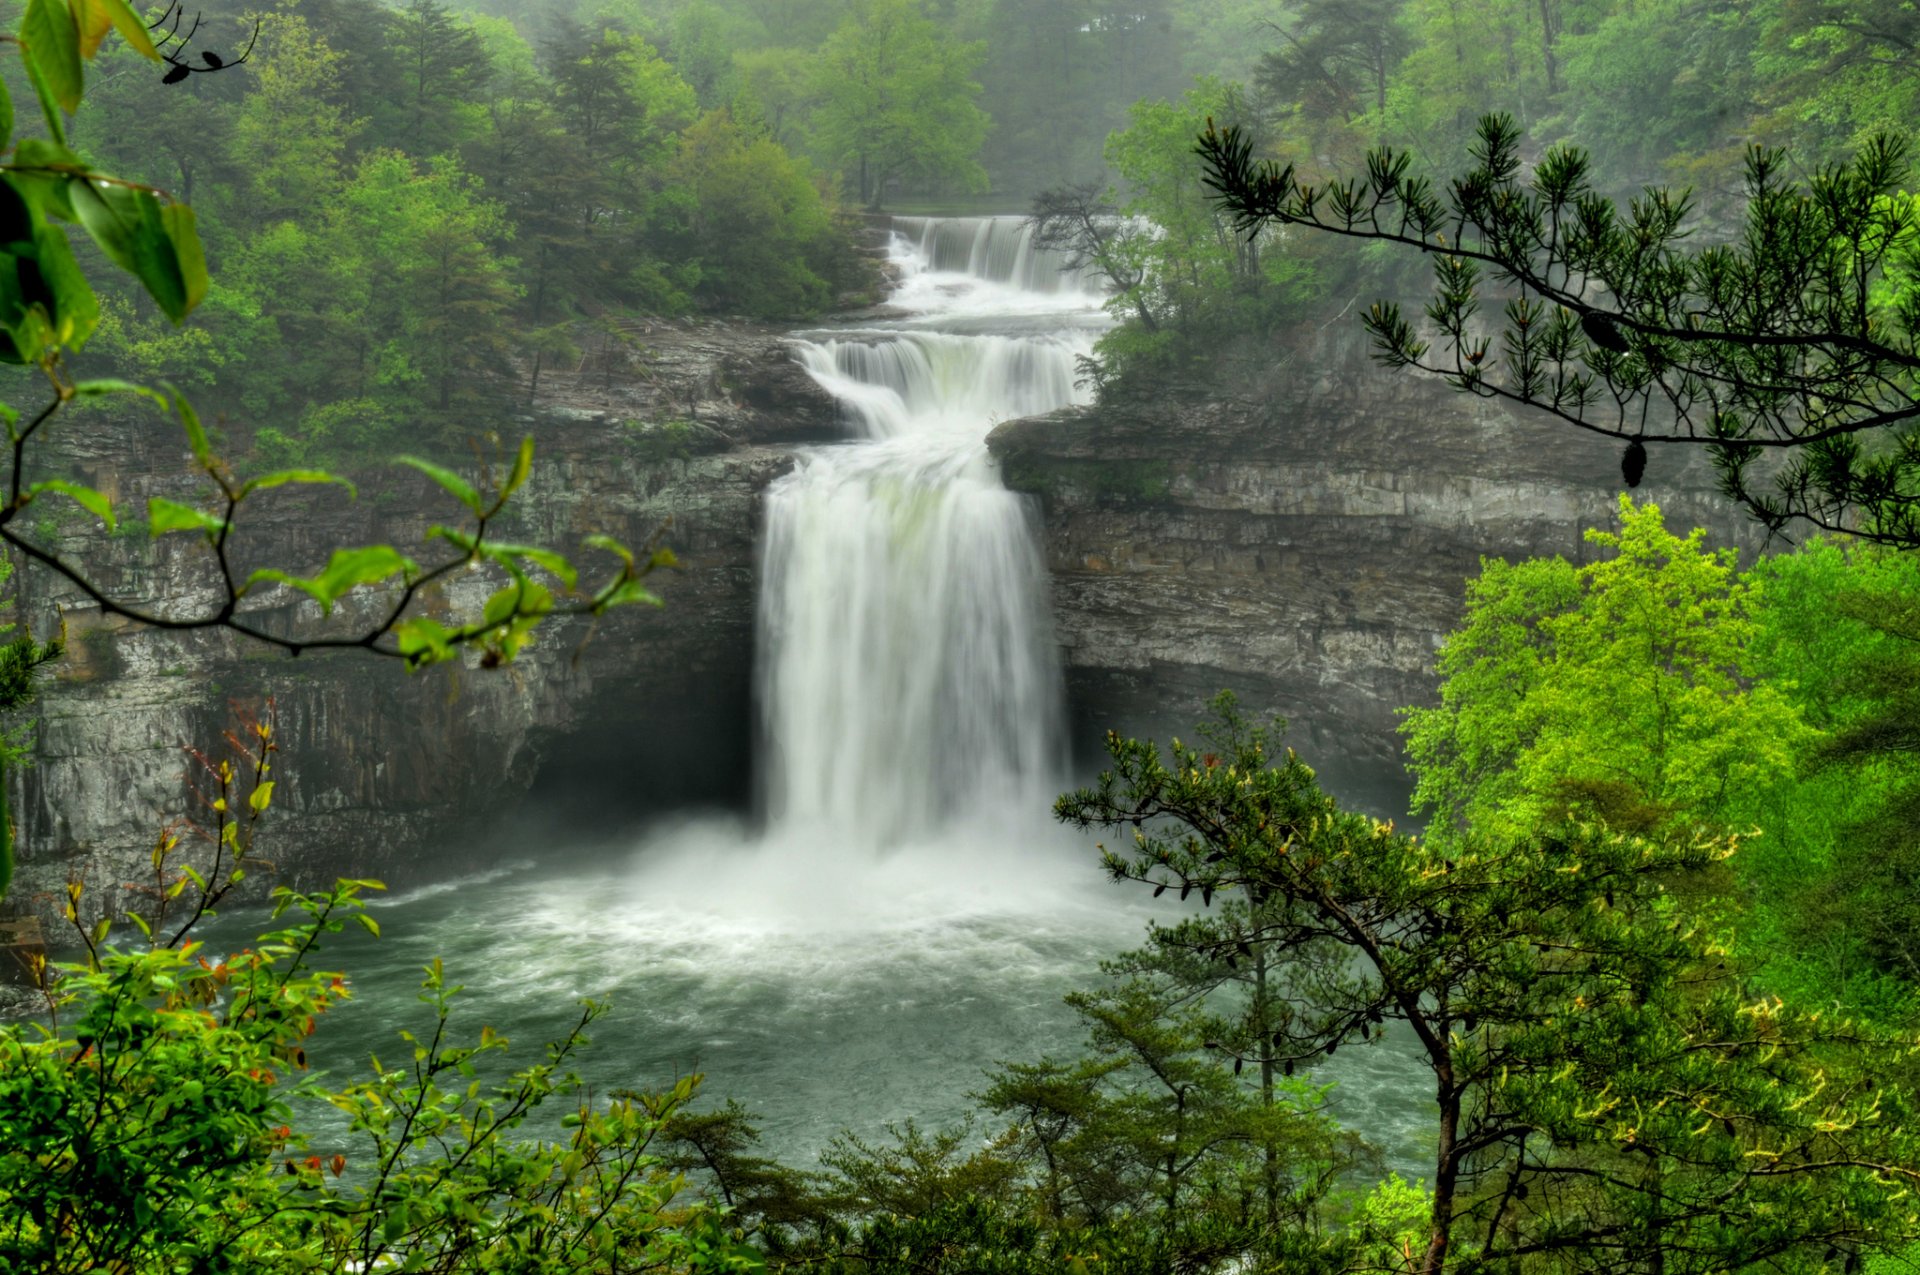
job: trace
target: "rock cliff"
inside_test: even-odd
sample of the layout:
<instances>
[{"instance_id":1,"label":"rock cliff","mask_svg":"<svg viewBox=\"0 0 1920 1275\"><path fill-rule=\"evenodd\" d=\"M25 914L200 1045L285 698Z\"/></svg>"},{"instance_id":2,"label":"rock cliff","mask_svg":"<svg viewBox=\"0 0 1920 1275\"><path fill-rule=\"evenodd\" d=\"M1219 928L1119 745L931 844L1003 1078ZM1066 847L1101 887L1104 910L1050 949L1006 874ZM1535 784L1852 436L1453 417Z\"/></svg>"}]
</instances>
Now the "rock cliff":
<instances>
[{"instance_id":1,"label":"rock cliff","mask_svg":"<svg viewBox=\"0 0 1920 1275\"><path fill-rule=\"evenodd\" d=\"M1583 529L1609 523L1620 486L1618 445L1371 363L1363 335L1342 324L1298 334L1241 397L1200 399L1169 394L1144 403L1109 404L1002 424L988 440L1009 486L1037 496L1080 759L1097 763L1103 732L1189 734L1210 694L1231 687L1253 715L1282 714L1291 721L1290 739L1337 790L1391 812L1403 791L1395 709L1434 700L1433 652L1463 613L1464 581L1482 556L1587 555ZM1642 494L1659 501L1676 526L1706 525L1717 543L1756 547L1762 537L1714 492L1705 462L1668 451L1654 454Z\"/></svg>"},{"instance_id":2,"label":"rock cliff","mask_svg":"<svg viewBox=\"0 0 1920 1275\"><path fill-rule=\"evenodd\" d=\"M793 446L841 437L835 406L795 364L775 333L699 327L650 332L646 364L547 374L537 409L494 423L503 437L531 429L539 450L512 537L571 548L588 531L644 542L662 523L685 568L659 583L666 607L551 628L517 666L492 672L470 665L412 678L392 662L348 655L292 660L213 638L128 629L34 571L22 571L25 619L43 637L64 619L71 646L37 709L33 767L9 775L23 861L9 908L52 917L70 877L86 880L96 907L141 881L155 833L193 810L186 748L214 749L236 714L274 709L282 750L273 824L263 843L283 883L313 885L343 872L401 881L521 845L536 851L558 835L531 819L509 820L531 788L571 837L610 797L619 815L699 801L744 804L749 795L756 540L762 491L789 466ZM1619 482L1615 447L1370 364L1359 335L1343 326L1303 333L1242 396L1107 405L1003 424L989 441L1009 485L1036 496L1081 759L1094 762L1103 730L1187 732L1214 690L1231 686L1252 712L1288 715L1296 742L1340 792L1390 811L1401 786L1394 709L1433 698L1432 651L1462 614L1463 582L1481 555L1583 554L1582 529L1608 520ZM431 523L457 514L436 488L406 471L360 476L363 496L281 492L247 513L243 551L259 562L312 571L333 544L379 541L417 548ZM166 421L103 416L67 427L48 468L107 488L125 510L195 491L177 436ZM205 566L186 537L117 536L72 515L36 528L123 596L151 606L206 597ZM1703 465L1656 452L1646 489L1676 520L1750 549L1760 538L1714 494Z\"/></svg>"},{"instance_id":3,"label":"rock cliff","mask_svg":"<svg viewBox=\"0 0 1920 1275\"><path fill-rule=\"evenodd\" d=\"M564 807L570 826L590 818L592 794L616 793L628 809L693 800L742 801L747 787L757 510L764 487L789 466L792 445L841 436L834 403L800 370L774 332L668 327L648 335L648 359L637 366L546 375L536 408L492 422L501 437L536 436L536 462L508 537L572 550L591 531L643 543L661 527L684 566L653 581L668 605L549 627L519 664L493 672L469 665L410 677L396 662L355 653L293 659L210 635L179 635L127 627L39 571L17 566L27 622L40 637L65 624L70 655L52 668L33 726L34 765L9 775L22 859L9 908L53 917L70 877L88 883L90 912L151 875L147 854L162 826L198 811L187 786L190 747L215 752L238 714L274 711L281 748L272 826L260 842L283 884L315 885L342 873L402 879L505 848L505 817L537 781ZM244 508L235 540L247 561L312 572L333 545L386 541L427 560L426 528L461 513L437 488L402 469L355 475L362 494L350 502L335 490L279 490ZM64 426L46 468L107 489L126 513L143 511L149 495L201 499L175 426L155 416L96 416ZM178 607L207 597L207 562L187 535L150 540L142 527L111 536L94 519L50 514L35 531L90 568L117 596L147 607ZM478 579L453 585L456 600L474 601L490 587ZM263 610L294 608L285 590L260 602ZM522 825L512 834L539 843L548 832Z\"/></svg>"}]
</instances>

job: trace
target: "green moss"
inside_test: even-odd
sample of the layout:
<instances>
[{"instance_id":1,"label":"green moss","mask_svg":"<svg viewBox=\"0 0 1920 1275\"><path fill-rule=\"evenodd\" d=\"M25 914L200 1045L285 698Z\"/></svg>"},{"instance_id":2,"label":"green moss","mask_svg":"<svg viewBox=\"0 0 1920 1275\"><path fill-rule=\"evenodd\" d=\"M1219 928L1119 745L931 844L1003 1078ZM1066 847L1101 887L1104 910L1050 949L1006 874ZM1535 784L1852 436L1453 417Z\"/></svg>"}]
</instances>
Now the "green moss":
<instances>
[{"instance_id":1,"label":"green moss","mask_svg":"<svg viewBox=\"0 0 1920 1275\"><path fill-rule=\"evenodd\" d=\"M1058 500L1103 503L1121 502L1132 503L1159 501L1169 497L1175 472L1170 462L1158 459L1126 459L1080 460L1017 454L1002 459L1003 480L1009 489L1036 494L1049 503Z\"/></svg>"},{"instance_id":2,"label":"green moss","mask_svg":"<svg viewBox=\"0 0 1920 1275\"><path fill-rule=\"evenodd\" d=\"M635 420L622 422L635 444L635 450L640 459L650 463L671 460L686 460L691 457L700 427L694 422L686 420L672 420L658 423Z\"/></svg>"}]
</instances>

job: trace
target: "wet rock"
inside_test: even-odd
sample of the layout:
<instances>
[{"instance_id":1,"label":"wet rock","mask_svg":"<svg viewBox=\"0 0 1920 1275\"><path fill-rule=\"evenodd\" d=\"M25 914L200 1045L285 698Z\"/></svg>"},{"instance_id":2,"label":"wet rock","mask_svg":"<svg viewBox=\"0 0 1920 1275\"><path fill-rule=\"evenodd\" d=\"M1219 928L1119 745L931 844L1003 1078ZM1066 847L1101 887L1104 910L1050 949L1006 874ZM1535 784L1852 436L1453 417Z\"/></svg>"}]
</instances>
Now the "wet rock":
<instances>
[{"instance_id":1,"label":"wet rock","mask_svg":"<svg viewBox=\"0 0 1920 1275\"><path fill-rule=\"evenodd\" d=\"M1189 735L1210 694L1231 687L1251 714L1289 717L1292 742L1339 788L1387 809L1404 797L1396 709L1435 701L1434 651L1464 613L1464 582L1483 556L1590 555L1582 531L1610 522L1619 485L1616 445L1370 363L1362 339L1315 331L1280 349L1264 380L1228 398L1197 400L1187 395L1068 411L1002 424L988 440L1008 485L1037 497L1081 760L1097 760L1105 730ZM1709 469L1697 458L1687 467L1654 474L1640 497L1657 499L1678 526L1706 525L1717 542L1756 548L1763 536L1716 494Z\"/></svg>"},{"instance_id":2,"label":"wet rock","mask_svg":"<svg viewBox=\"0 0 1920 1275\"><path fill-rule=\"evenodd\" d=\"M567 791L558 826L533 832L543 849L572 835L590 795L627 811L745 797L751 719L756 543L763 489L791 466L793 445L841 436L835 405L793 362L789 348L771 331L673 327L643 333L646 362L545 371L540 403L502 415L498 434L536 436L535 468L500 536L574 551L589 581L612 570L612 558L579 546L588 533L672 546L682 565L650 582L666 606L615 611L597 623L554 622L516 665L493 671L468 663L411 677L391 659L310 653L297 659L211 633L172 635L110 618L47 573L16 563L26 624L43 638L64 625L69 647L34 711L33 764L7 773L19 834L19 868L7 910L55 918L69 878L86 882L86 913L122 909L153 876L148 853L162 827L206 815L191 749L214 754L237 718L273 711L280 744L275 798L258 846L275 871L255 873L248 887L324 885L339 875L382 877L394 885L525 849L526 830L505 823L537 781ZM234 541L239 574L267 565L311 575L337 545L390 542L425 563L445 555L428 530L462 513L436 486L407 470L357 473L358 500L335 489L281 489L245 506ZM204 546L182 534L151 541L141 527L113 536L91 518L63 517L46 528L49 541L124 600L169 615L208 610L219 596ZM158 417L90 417L64 426L50 470L97 484L133 515L153 496L204 502L176 428ZM252 621L311 629L322 621L313 603L279 586L242 603ZM476 609L493 585L461 575L448 596ZM345 632L380 610L374 598L343 604L335 623ZM567 787L557 767L595 775L591 790Z\"/></svg>"}]
</instances>

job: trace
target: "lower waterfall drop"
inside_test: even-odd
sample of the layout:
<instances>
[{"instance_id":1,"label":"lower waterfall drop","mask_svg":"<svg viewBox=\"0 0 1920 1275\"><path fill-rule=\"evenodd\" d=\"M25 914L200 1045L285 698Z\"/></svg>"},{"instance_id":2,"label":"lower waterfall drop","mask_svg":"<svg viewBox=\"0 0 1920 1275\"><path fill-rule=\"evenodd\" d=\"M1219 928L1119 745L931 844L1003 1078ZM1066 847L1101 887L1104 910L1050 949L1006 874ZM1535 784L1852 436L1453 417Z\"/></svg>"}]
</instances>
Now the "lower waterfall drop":
<instances>
[{"instance_id":1,"label":"lower waterfall drop","mask_svg":"<svg viewBox=\"0 0 1920 1275\"><path fill-rule=\"evenodd\" d=\"M800 361L844 404L866 441L810 451L769 493L762 565L760 692L764 725L763 794L774 827L818 826L870 847L893 846L933 831L972 810L1016 807L1042 815L1061 783L1064 759L1062 689L1045 598L1046 579L1027 502L1002 486L985 449L985 433L999 421L1075 403L1075 359L1091 349L1084 331L1021 336L881 331L800 346Z\"/></svg>"}]
</instances>

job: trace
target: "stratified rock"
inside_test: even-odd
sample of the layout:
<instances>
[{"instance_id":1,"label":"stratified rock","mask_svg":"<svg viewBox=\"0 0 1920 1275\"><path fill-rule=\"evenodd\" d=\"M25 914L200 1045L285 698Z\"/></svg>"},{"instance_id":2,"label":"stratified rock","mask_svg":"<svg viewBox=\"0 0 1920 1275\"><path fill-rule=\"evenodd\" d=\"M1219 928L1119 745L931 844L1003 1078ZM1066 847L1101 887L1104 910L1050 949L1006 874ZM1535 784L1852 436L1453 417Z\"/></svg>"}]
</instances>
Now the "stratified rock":
<instances>
[{"instance_id":1,"label":"stratified rock","mask_svg":"<svg viewBox=\"0 0 1920 1275\"><path fill-rule=\"evenodd\" d=\"M988 440L1009 486L1037 496L1081 759L1095 762L1105 730L1189 737L1209 695L1231 687L1252 715L1282 714L1292 722L1291 741L1340 788L1388 809L1403 795L1396 709L1435 700L1434 651L1464 612L1464 584L1482 557L1591 556L1582 531L1611 524L1618 487L1617 444L1451 391L1430 380L1377 367L1356 335L1315 333L1280 351L1265 381L1226 399L1196 400L1189 394L1068 411L1002 424ZM1763 537L1714 492L1705 464L1664 464L1638 497L1657 499L1678 526L1706 525L1717 543L1755 547Z\"/></svg>"},{"instance_id":2,"label":"stratified rock","mask_svg":"<svg viewBox=\"0 0 1920 1275\"><path fill-rule=\"evenodd\" d=\"M574 551L593 532L641 545L658 536L682 561L650 582L667 605L548 625L519 663L501 670L467 664L410 677L396 662L355 653L290 657L215 634L170 635L110 618L47 573L15 563L27 625L42 638L64 625L70 654L55 666L34 716L34 765L9 771L21 860L8 909L55 919L70 878L87 883L86 912L121 907L153 879L149 851L164 826L208 814L188 783L199 769L188 750L216 754L237 717L272 711L278 726L277 788L258 851L278 869L249 883L312 887L344 874L403 881L522 849L502 825L536 781L557 797L538 849L565 842L591 820L595 795L631 810L746 798L750 756L756 546L761 492L791 465L791 446L843 436L834 402L794 364L788 346L771 332L665 325L645 336L645 360L545 373L540 404L490 426L505 440L533 433L537 460L502 537ZM351 502L337 489L282 488L244 506L235 539L241 574L265 564L311 575L338 545L389 542L425 562L446 554L425 537L435 522L460 523L463 510L409 469L354 474L362 495ZM97 484L135 519L151 496L205 501L175 426L152 414L65 422L45 470ZM122 601L178 615L216 601L205 548L184 534L151 541L140 526L109 537L103 525L62 511L42 530ZM315 605L282 587L246 601L249 618L310 630L321 621ZM475 611L493 585L462 575L449 593ZM342 608L342 632L379 609L371 598ZM610 569L610 557L577 551L589 579Z\"/></svg>"}]
</instances>

